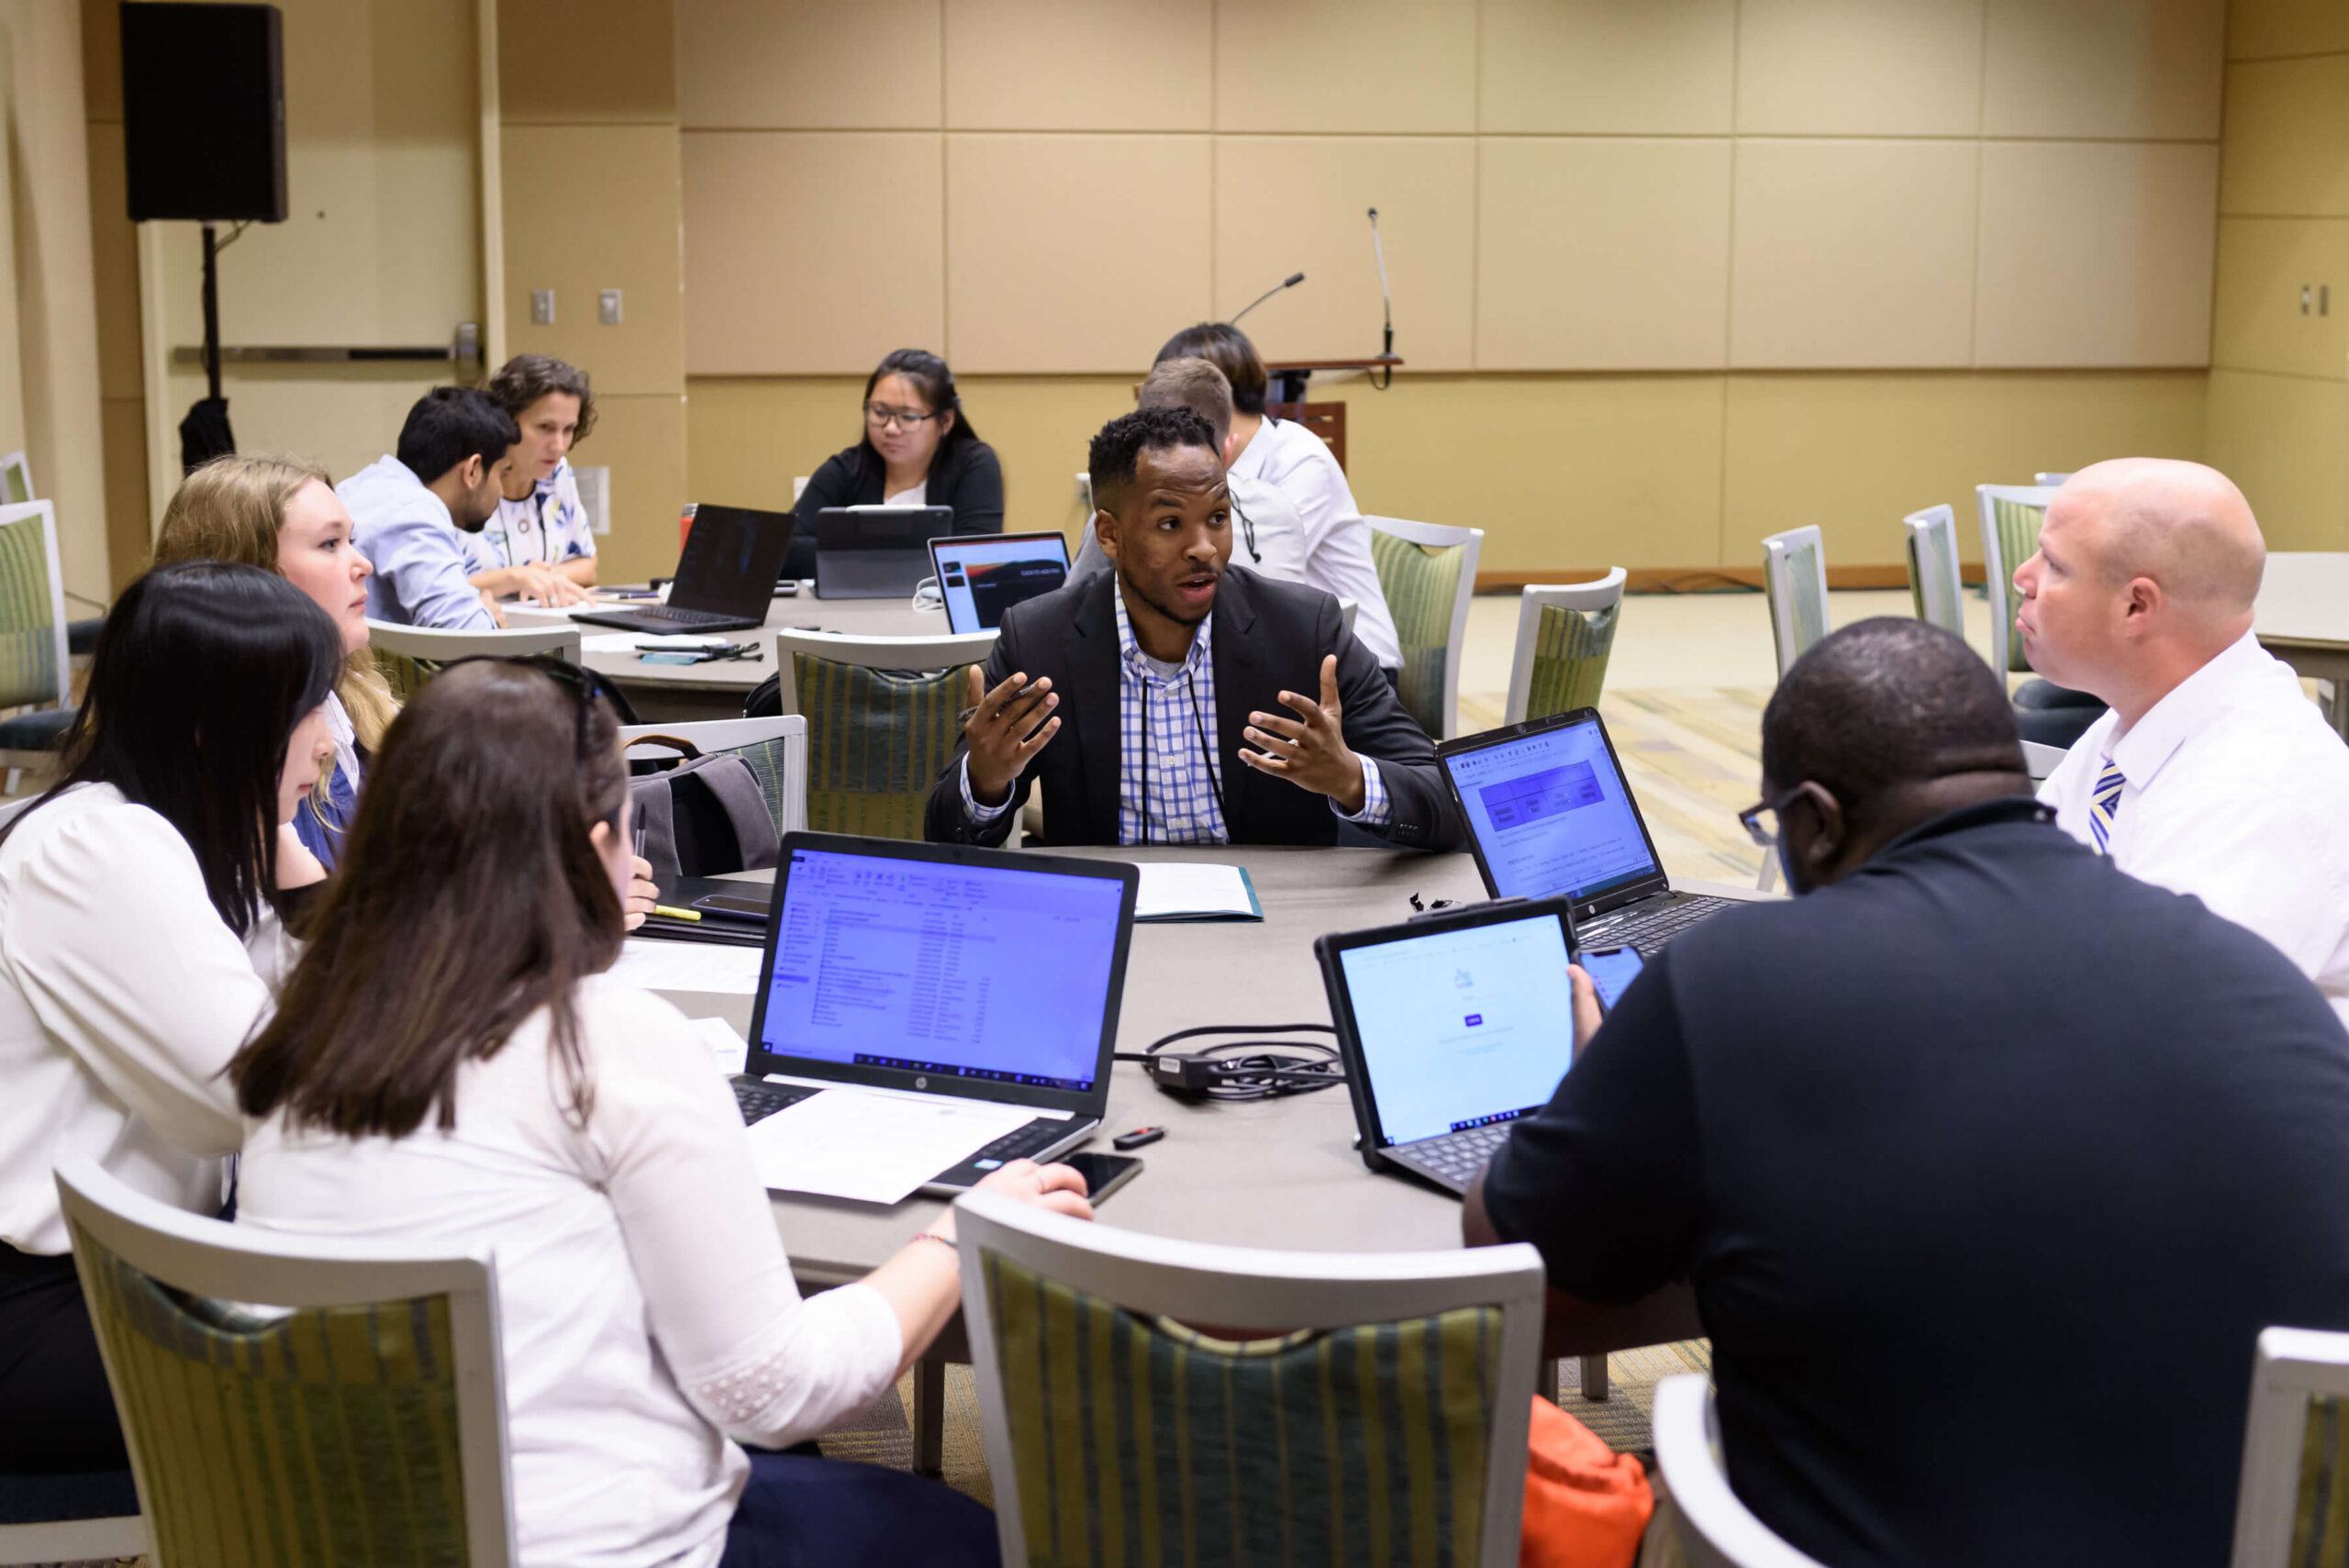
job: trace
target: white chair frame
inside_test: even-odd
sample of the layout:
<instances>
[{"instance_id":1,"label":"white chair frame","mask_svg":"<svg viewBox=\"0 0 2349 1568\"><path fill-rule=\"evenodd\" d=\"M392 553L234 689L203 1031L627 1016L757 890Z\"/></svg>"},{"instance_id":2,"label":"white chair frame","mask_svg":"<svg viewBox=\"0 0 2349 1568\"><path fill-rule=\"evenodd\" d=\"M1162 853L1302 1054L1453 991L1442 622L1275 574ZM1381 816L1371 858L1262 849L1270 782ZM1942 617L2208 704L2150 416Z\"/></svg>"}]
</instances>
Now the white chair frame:
<instances>
[{"instance_id":1,"label":"white chair frame","mask_svg":"<svg viewBox=\"0 0 2349 1568\"><path fill-rule=\"evenodd\" d=\"M793 713L777 717L623 726L618 732L624 746L651 737L667 737L687 741L707 754L782 740L785 743L784 792L784 820L778 824L778 833L805 830L807 824L807 722L802 715ZM630 755L651 759L681 755L673 747L636 746Z\"/></svg>"},{"instance_id":2,"label":"white chair frame","mask_svg":"<svg viewBox=\"0 0 2349 1568\"><path fill-rule=\"evenodd\" d=\"M1519 1561L1526 1446L1540 1355L1544 1279L1538 1253L1527 1244L1413 1253L1364 1254L1274 1251L1173 1240L1079 1221L975 1190L956 1200L963 1303L1003 1557L1008 1563L1028 1562L1004 1389L981 1255L991 1250L1036 1273L1144 1316L1165 1316L1185 1322L1284 1329L1332 1329L1431 1315L1465 1307L1498 1307L1504 1317L1489 1437L1479 1564L1486 1568L1512 1568Z\"/></svg>"},{"instance_id":3,"label":"white chair frame","mask_svg":"<svg viewBox=\"0 0 2349 1568\"><path fill-rule=\"evenodd\" d=\"M998 632L993 629L967 634L870 637L786 629L774 633L778 696L783 713L800 715L792 655L795 651L842 663L884 670L940 670L961 664L984 664L995 646Z\"/></svg>"},{"instance_id":4,"label":"white chair frame","mask_svg":"<svg viewBox=\"0 0 2349 1568\"><path fill-rule=\"evenodd\" d=\"M1990 664L2003 681L2009 673L2011 627L2005 596L2014 571L2022 563L2005 562L1998 538L1993 503L2002 499L2044 507L2055 494L2054 487L1978 484L1976 488L1978 517L1984 553L1986 594L1990 606Z\"/></svg>"},{"instance_id":5,"label":"white chair frame","mask_svg":"<svg viewBox=\"0 0 2349 1568\"><path fill-rule=\"evenodd\" d=\"M2073 476L2073 471L2064 472L2043 472L2035 473L2033 483L2036 487L2057 488L2069 481Z\"/></svg>"},{"instance_id":6,"label":"white chair frame","mask_svg":"<svg viewBox=\"0 0 2349 1568\"><path fill-rule=\"evenodd\" d=\"M56 1179L64 1215L133 1267L175 1288L203 1296L303 1310L443 1295L449 1298L468 1560L478 1568L507 1568L516 1558L509 1503L511 1480L494 1263L486 1248L459 1254L313 1237L291 1238L196 1216L141 1195L85 1159L58 1168ZM143 1511L149 1507L150 1480L138 1465L135 1440L132 1464ZM85 1294L92 1291L89 1262L76 1258ZM106 1371L119 1407L125 1404L109 1358Z\"/></svg>"},{"instance_id":7,"label":"white chair frame","mask_svg":"<svg viewBox=\"0 0 2349 1568\"><path fill-rule=\"evenodd\" d=\"M2024 740L2021 744L2029 777L2035 783L2043 782L2052 774L2068 753L2065 749Z\"/></svg>"},{"instance_id":8,"label":"white chair frame","mask_svg":"<svg viewBox=\"0 0 2349 1568\"><path fill-rule=\"evenodd\" d=\"M1654 1451L1669 1494L1672 1525L1689 1568L1823 1568L1820 1563L1787 1543L1752 1513L1731 1490L1720 1456L1718 1427L1710 1380L1699 1373L1664 1378L1656 1386L1652 1415Z\"/></svg>"},{"instance_id":9,"label":"white chair frame","mask_svg":"<svg viewBox=\"0 0 2349 1568\"><path fill-rule=\"evenodd\" d=\"M1436 739L1451 739L1458 736L1458 691L1471 603L1475 595L1477 571L1485 532L1480 528L1443 526L1379 516L1364 516L1364 522L1374 530L1431 548L1461 547L1464 552L1447 640L1446 677L1442 710L1442 734Z\"/></svg>"},{"instance_id":10,"label":"white chair frame","mask_svg":"<svg viewBox=\"0 0 2349 1568\"><path fill-rule=\"evenodd\" d=\"M2261 1333L2256 1345L2231 1568L2285 1568L2294 1529L2310 1396L2319 1395L2349 1399L2349 1334L2271 1327Z\"/></svg>"},{"instance_id":11,"label":"white chair frame","mask_svg":"<svg viewBox=\"0 0 2349 1568\"><path fill-rule=\"evenodd\" d=\"M371 645L399 656L442 664L474 656L518 657L551 653L576 664L581 660L582 634L577 625L513 628L484 631L418 628L377 620L368 618Z\"/></svg>"},{"instance_id":12,"label":"white chair frame","mask_svg":"<svg viewBox=\"0 0 2349 1568\"><path fill-rule=\"evenodd\" d=\"M1965 635L1962 580L1951 571L1958 562L1954 507L1942 503L1909 515L1902 519L1915 566L1925 621L1962 638Z\"/></svg>"},{"instance_id":13,"label":"white chair frame","mask_svg":"<svg viewBox=\"0 0 2349 1568\"><path fill-rule=\"evenodd\" d=\"M1833 630L1826 610L1830 603L1821 531L1815 524L1765 537L1764 543L1765 588L1775 613L1774 635L1777 665L1781 675L1794 664L1801 651L1795 644L1799 632L1794 600L1792 546L1806 542L1813 546L1813 558L1817 563L1817 584L1821 607L1822 633Z\"/></svg>"},{"instance_id":14,"label":"white chair frame","mask_svg":"<svg viewBox=\"0 0 2349 1568\"><path fill-rule=\"evenodd\" d=\"M1620 605L1623 596L1628 572L1616 566L1603 578L1581 584L1556 585L1526 585L1522 591L1504 720L1508 726L1524 721L1529 705L1532 663L1542 608L1553 605L1575 611L1597 612Z\"/></svg>"},{"instance_id":15,"label":"white chair frame","mask_svg":"<svg viewBox=\"0 0 2349 1568\"><path fill-rule=\"evenodd\" d=\"M41 518L45 566L54 641L57 686L53 701L61 707L70 705L72 676L61 567L53 505L50 500L37 500L0 505L0 526L17 523L37 515ZM55 765L55 753L12 750L0 751L0 767L6 770L5 789L13 795L25 771L34 769L38 776ZM9 462L22 462L21 452L0 458L0 476Z\"/></svg>"}]
</instances>

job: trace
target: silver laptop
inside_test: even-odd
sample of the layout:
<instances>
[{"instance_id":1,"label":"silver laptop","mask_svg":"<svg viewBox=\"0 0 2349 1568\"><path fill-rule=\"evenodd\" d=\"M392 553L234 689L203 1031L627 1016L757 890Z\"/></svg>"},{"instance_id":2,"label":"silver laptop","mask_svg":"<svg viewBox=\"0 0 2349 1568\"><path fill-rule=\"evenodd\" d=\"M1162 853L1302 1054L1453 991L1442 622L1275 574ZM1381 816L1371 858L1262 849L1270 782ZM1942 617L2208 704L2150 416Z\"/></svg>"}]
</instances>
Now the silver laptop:
<instances>
[{"instance_id":1,"label":"silver laptop","mask_svg":"<svg viewBox=\"0 0 2349 1568\"><path fill-rule=\"evenodd\" d=\"M1069 558L1065 537L1056 532L996 535L974 534L930 539L929 551L952 634L964 634L997 628L1010 606L1060 588L1069 578Z\"/></svg>"},{"instance_id":2,"label":"silver laptop","mask_svg":"<svg viewBox=\"0 0 2349 1568\"><path fill-rule=\"evenodd\" d=\"M952 1196L1015 1158L1047 1160L1074 1147L1098 1128L1106 1108L1139 873L1130 863L795 831L782 841L744 1073L734 1084L746 1122L754 1122L836 1085L859 1085L1008 1105L1032 1113L1027 1123L949 1166L920 1190Z\"/></svg>"}]
</instances>

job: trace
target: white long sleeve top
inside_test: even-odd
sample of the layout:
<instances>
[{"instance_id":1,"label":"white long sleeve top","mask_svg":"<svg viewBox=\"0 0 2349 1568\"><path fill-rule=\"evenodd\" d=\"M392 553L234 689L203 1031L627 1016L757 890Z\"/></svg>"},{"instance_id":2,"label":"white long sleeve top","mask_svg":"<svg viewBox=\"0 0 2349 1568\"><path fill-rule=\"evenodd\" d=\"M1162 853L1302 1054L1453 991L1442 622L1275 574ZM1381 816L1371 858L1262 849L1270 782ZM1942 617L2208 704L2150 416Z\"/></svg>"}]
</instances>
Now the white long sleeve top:
<instances>
[{"instance_id":1,"label":"white long sleeve top","mask_svg":"<svg viewBox=\"0 0 2349 1568\"><path fill-rule=\"evenodd\" d=\"M224 1069L270 1010L271 994L255 967L278 972L283 929L265 909L254 928L250 952L214 910L193 851L168 820L106 784L85 784L32 810L0 846L0 1240L26 1252L58 1255L70 1249L52 1179L56 1166L86 1156L139 1191L186 1209L209 1212L221 1202L219 1158L238 1149L243 1129Z\"/></svg>"},{"instance_id":2,"label":"white long sleeve top","mask_svg":"<svg viewBox=\"0 0 2349 1568\"><path fill-rule=\"evenodd\" d=\"M728 1082L680 1013L665 1002L602 976L581 984L575 1001L594 1102L584 1128L565 1106L543 1010L492 1057L460 1068L454 1131L441 1133L433 1116L410 1137L352 1140L271 1119L250 1129L240 1171L239 1222L285 1232L491 1248L496 1267L518 1539L524 1564L715 1564L749 1463L729 1436L779 1448L819 1433L867 1407L890 1384L902 1352L902 1332L885 1299L860 1284L801 1300Z\"/></svg>"},{"instance_id":3,"label":"white long sleeve top","mask_svg":"<svg viewBox=\"0 0 2349 1568\"><path fill-rule=\"evenodd\" d=\"M2118 715L2108 712L2077 740L2038 792L2066 832L2093 847L2089 818L2096 784L2108 764L2118 764L2125 781L2112 821L2109 852L2117 868L2141 880L2201 899L2212 911L2266 938L2309 976L2349 1025L2349 750L2303 693L2297 675L2247 633L2154 704L2125 734L2118 733Z\"/></svg>"},{"instance_id":4,"label":"white long sleeve top","mask_svg":"<svg viewBox=\"0 0 2349 1568\"><path fill-rule=\"evenodd\" d=\"M1230 468L1233 479L1276 487L1294 503L1304 528L1304 582L1357 604L1354 635L1385 668L1400 668L1404 659L1370 550L1370 529L1328 444L1302 424L1266 417Z\"/></svg>"}]
</instances>

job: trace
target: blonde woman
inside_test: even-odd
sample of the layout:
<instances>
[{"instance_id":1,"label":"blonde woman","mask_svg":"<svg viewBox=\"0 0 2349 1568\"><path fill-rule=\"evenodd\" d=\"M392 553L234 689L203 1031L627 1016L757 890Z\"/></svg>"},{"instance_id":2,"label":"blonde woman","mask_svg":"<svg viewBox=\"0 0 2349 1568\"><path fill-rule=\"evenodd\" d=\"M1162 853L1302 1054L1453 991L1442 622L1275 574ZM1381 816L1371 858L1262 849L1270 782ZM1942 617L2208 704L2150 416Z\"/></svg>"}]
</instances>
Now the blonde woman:
<instances>
[{"instance_id":1,"label":"blonde woman","mask_svg":"<svg viewBox=\"0 0 2349 1568\"><path fill-rule=\"evenodd\" d=\"M295 827L302 840L331 871L356 802L364 759L377 748L398 706L368 647L365 582L373 568L352 544L352 520L324 471L299 459L231 454L191 473L168 504L156 543L155 564L202 559L232 562L278 573L326 610L341 636L345 662L326 707L337 763L296 815Z\"/></svg>"}]
</instances>

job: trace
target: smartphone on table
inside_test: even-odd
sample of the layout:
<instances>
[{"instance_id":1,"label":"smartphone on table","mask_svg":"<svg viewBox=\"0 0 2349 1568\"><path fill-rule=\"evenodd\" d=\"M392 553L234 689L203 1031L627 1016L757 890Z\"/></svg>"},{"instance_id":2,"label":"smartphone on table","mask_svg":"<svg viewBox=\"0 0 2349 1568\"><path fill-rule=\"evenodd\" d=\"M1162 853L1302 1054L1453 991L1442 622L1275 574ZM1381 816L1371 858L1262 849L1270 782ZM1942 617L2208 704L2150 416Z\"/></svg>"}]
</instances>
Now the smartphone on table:
<instances>
[{"instance_id":1,"label":"smartphone on table","mask_svg":"<svg viewBox=\"0 0 2349 1568\"><path fill-rule=\"evenodd\" d=\"M1628 946L1580 951L1574 960L1590 975L1603 1014L1610 1012L1619 998L1643 966L1643 962L1637 951Z\"/></svg>"},{"instance_id":2,"label":"smartphone on table","mask_svg":"<svg viewBox=\"0 0 2349 1568\"><path fill-rule=\"evenodd\" d=\"M1140 1157L1088 1151L1082 1151L1062 1156L1059 1162L1075 1169L1086 1181L1088 1201L1096 1205L1134 1177L1144 1162Z\"/></svg>"}]
</instances>

